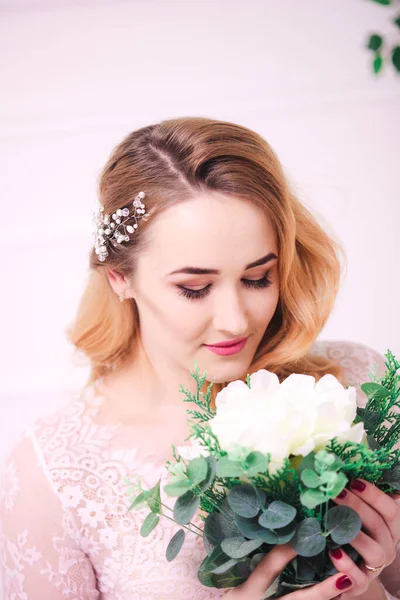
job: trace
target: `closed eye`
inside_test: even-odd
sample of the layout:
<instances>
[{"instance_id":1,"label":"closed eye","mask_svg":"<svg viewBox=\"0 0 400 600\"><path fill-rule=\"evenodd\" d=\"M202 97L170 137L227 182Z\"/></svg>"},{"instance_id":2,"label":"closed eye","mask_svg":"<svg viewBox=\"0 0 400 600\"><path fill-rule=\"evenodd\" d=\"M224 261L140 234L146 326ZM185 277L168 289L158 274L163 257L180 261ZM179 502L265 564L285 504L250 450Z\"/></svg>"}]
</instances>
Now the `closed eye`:
<instances>
[{"instance_id":1,"label":"closed eye","mask_svg":"<svg viewBox=\"0 0 400 600\"><path fill-rule=\"evenodd\" d=\"M209 284L203 288L199 290L194 290L186 288L183 286L177 286L180 290L179 295L183 296L190 299L201 299L205 297L209 294L211 290L212 284ZM268 288L272 283L272 282L269 276L271 271L268 271L264 277L258 280L254 280L242 279L243 285L247 288L251 288L259 290Z\"/></svg>"}]
</instances>

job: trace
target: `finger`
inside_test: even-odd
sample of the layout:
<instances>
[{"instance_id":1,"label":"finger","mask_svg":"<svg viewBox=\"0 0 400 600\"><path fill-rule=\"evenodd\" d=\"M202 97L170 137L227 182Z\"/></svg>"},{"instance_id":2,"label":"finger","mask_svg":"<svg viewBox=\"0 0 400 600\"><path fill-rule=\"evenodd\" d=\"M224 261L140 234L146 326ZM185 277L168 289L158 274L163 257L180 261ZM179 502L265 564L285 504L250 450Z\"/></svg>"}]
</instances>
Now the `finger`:
<instances>
[{"instance_id":1,"label":"finger","mask_svg":"<svg viewBox=\"0 0 400 600\"><path fill-rule=\"evenodd\" d=\"M387 557L383 547L365 533L361 531L350 544L359 554L367 565L374 567L378 567L384 565L389 561L389 557ZM363 567L358 567L367 575L369 579L375 578L379 573L374 574ZM391 561L387 563L390 564Z\"/></svg>"},{"instance_id":2,"label":"finger","mask_svg":"<svg viewBox=\"0 0 400 600\"><path fill-rule=\"evenodd\" d=\"M396 502L387 494L378 489L376 486L361 479L355 479L350 482L350 488L352 492L379 513L385 522L391 534L393 539L397 542L400 537L400 508Z\"/></svg>"},{"instance_id":3,"label":"finger","mask_svg":"<svg viewBox=\"0 0 400 600\"><path fill-rule=\"evenodd\" d=\"M352 581L353 583L352 594L357 595L361 595L367 590L371 579L363 570L358 567L345 551L341 548L328 551L332 562L338 571L345 572Z\"/></svg>"},{"instance_id":4,"label":"finger","mask_svg":"<svg viewBox=\"0 0 400 600\"><path fill-rule=\"evenodd\" d=\"M400 491L398 492L394 492L387 494L390 498L391 498L396 502L399 507L400 505Z\"/></svg>"},{"instance_id":5,"label":"finger","mask_svg":"<svg viewBox=\"0 0 400 600\"><path fill-rule=\"evenodd\" d=\"M286 566L297 554L293 548L288 544L275 546L265 557L252 573L247 580L235 589L244 592L236 597L239 598L246 598L246 600L258 600L264 596L265 592L279 575L280 575Z\"/></svg>"},{"instance_id":6,"label":"finger","mask_svg":"<svg viewBox=\"0 0 400 600\"><path fill-rule=\"evenodd\" d=\"M388 562L393 557L395 550L395 543L387 525L383 517L361 498L349 490L344 489L341 494L333 500L336 504L349 506L355 510L361 518L363 529L377 542L382 545Z\"/></svg>"},{"instance_id":7,"label":"finger","mask_svg":"<svg viewBox=\"0 0 400 600\"><path fill-rule=\"evenodd\" d=\"M341 597L342 592L353 590L353 583L347 574L343 573L338 573L318 584L290 594L286 596L288 600L329 600Z\"/></svg>"}]
</instances>

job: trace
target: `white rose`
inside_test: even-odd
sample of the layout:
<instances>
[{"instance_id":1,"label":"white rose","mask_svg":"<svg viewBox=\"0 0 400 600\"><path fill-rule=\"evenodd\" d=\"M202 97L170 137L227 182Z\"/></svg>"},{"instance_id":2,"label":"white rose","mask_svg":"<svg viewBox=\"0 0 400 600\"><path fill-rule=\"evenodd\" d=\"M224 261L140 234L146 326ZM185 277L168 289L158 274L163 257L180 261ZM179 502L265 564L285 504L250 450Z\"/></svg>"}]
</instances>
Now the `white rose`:
<instances>
[{"instance_id":1,"label":"white rose","mask_svg":"<svg viewBox=\"0 0 400 600\"><path fill-rule=\"evenodd\" d=\"M352 423L356 414L356 394L354 388L345 389L333 375L326 375L318 383L312 376L293 374L280 384L277 375L261 369L250 377L250 388L241 381L232 382L216 396L216 415L209 423L223 450L233 452L239 447L270 454L270 472L274 471L282 465L284 459L292 455L307 455L310 451L322 449L331 438L338 437L343 440L361 441L364 434L363 423L353 426Z\"/></svg>"}]
</instances>

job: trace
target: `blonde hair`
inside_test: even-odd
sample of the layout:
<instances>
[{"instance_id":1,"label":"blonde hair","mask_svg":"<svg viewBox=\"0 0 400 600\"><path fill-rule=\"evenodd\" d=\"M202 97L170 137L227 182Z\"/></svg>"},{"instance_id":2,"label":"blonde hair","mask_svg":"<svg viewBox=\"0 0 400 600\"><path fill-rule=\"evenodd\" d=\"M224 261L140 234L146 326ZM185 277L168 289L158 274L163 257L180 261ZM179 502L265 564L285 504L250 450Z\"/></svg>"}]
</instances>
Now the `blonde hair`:
<instances>
[{"instance_id":1,"label":"blonde hair","mask_svg":"<svg viewBox=\"0 0 400 600\"><path fill-rule=\"evenodd\" d=\"M282 379L294 372L313 375L318 379L327 372L342 378L341 368L325 357L310 354L310 350L333 308L340 281L339 245L327 235L312 215L291 191L279 161L271 147L258 133L237 124L207 118L185 117L165 121L138 129L127 136L113 151L101 174L99 186L100 202L109 214L125 206L142 190L146 193L145 204L151 217L147 222L141 221L129 245L109 248L109 255L105 263L100 262L93 249L90 258L90 275L75 321L69 330L69 340L91 360L91 382L123 365L138 345L138 314L135 302L131 300L121 303L111 287L105 269L113 269L126 277L134 272L137 258L149 242L148 230L153 219L167 208L203 192L218 192L236 197L259 206L272 222L276 233L279 253L280 295L277 309L258 348L248 373L264 368L274 372ZM214 385L215 394L225 384Z\"/></svg>"}]
</instances>

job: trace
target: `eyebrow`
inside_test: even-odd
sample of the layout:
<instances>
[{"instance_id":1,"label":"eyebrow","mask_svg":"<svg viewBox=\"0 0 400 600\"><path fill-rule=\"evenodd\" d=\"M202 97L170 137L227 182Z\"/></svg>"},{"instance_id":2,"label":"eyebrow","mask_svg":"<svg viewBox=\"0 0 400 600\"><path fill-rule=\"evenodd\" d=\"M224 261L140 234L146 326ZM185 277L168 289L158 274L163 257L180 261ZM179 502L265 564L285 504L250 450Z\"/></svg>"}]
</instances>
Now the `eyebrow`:
<instances>
[{"instance_id":1,"label":"eyebrow","mask_svg":"<svg viewBox=\"0 0 400 600\"><path fill-rule=\"evenodd\" d=\"M216 269L207 269L196 267L187 266L173 272L169 273L169 277L171 275L180 273L192 275L218 275L222 272ZM279 258L275 253L270 253L265 256L249 264L244 268L247 270L260 266L264 265L273 260Z\"/></svg>"}]
</instances>

